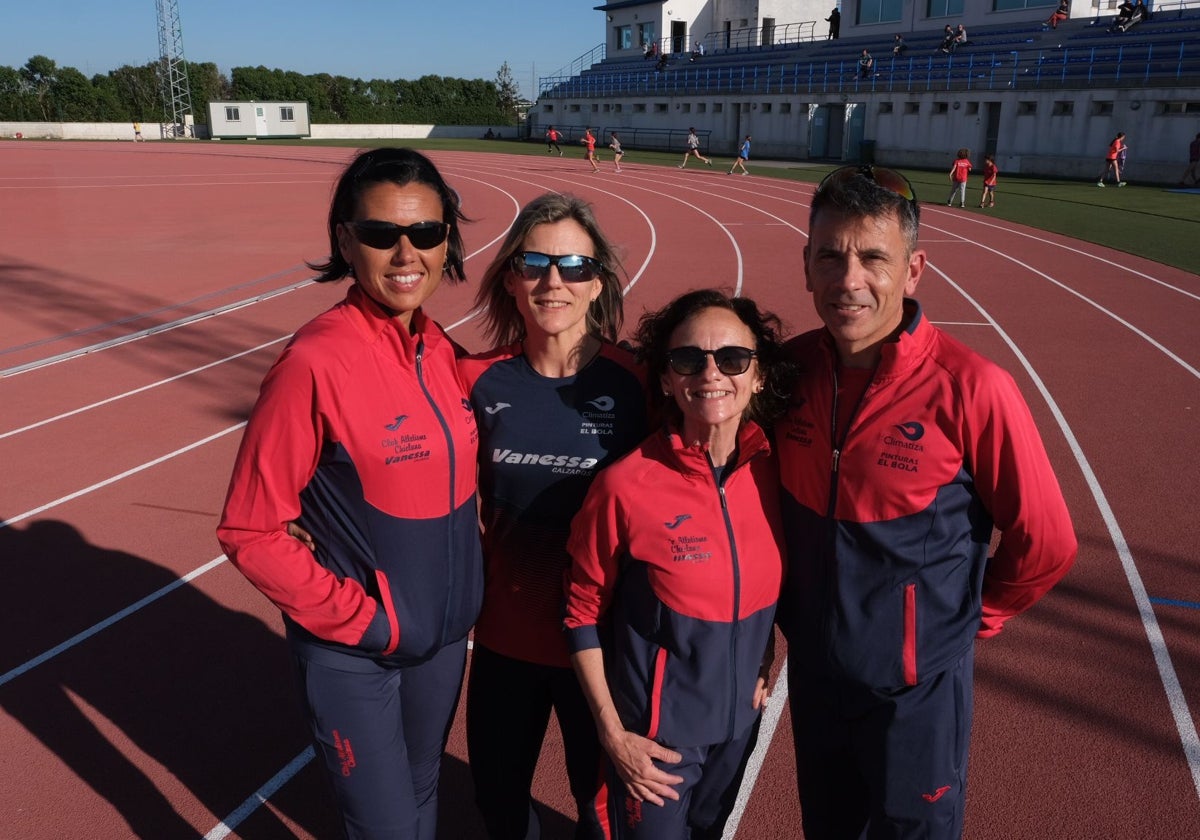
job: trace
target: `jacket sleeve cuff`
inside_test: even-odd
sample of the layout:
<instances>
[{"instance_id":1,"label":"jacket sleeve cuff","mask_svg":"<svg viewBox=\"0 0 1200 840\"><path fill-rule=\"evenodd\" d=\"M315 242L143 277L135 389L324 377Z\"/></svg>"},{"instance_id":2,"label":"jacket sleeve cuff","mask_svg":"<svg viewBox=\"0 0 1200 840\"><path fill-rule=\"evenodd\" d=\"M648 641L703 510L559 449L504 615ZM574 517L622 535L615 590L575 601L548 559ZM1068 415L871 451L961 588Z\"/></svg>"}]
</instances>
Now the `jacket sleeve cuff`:
<instances>
[{"instance_id":1,"label":"jacket sleeve cuff","mask_svg":"<svg viewBox=\"0 0 1200 840\"><path fill-rule=\"evenodd\" d=\"M596 625L584 625L577 627L564 629L567 645L570 653L577 653L584 650L593 649L601 647Z\"/></svg>"}]
</instances>

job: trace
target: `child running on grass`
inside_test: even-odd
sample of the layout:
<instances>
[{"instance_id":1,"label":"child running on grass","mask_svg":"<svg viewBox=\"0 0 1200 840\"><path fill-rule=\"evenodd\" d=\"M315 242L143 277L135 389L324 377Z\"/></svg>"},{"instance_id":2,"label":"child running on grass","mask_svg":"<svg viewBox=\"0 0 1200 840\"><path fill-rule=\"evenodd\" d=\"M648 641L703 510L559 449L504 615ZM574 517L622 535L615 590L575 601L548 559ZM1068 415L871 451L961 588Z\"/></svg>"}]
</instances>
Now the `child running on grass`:
<instances>
[{"instance_id":1,"label":"child running on grass","mask_svg":"<svg viewBox=\"0 0 1200 840\"><path fill-rule=\"evenodd\" d=\"M993 155L986 155L983 170L984 182L979 207L995 207L995 193L998 173L998 169L995 163Z\"/></svg>"}]
</instances>

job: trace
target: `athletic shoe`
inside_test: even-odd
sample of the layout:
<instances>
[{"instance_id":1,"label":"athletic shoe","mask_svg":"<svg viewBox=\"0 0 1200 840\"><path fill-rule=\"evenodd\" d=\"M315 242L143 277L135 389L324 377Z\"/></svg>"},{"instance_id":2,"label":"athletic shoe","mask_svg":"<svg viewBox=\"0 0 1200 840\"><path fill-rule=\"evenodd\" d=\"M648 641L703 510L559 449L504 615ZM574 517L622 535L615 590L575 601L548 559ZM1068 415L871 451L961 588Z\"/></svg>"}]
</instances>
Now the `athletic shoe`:
<instances>
[{"instance_id":1,"label":"athletic shoe","mask_svg":"<svg viewBox=\"0 0 1200 840\"><path fill-rule=\"evenodd\" d=\"M1122 182L1118 182L1117 186L1119 187L1123 187L1126 186L1126 182L1120 181Z\"/></svg>"},{"instance_id":2,"label":"athletic shoe","mask_svg":"<svg viewBox=\"0 0 1200 840\"><path fill-rule=\"evenodd\" d=\"M748 171L743 171L741 174L744 176L749 174Z\"/></svg>"},{"instance_id":3,"label":"athletic shoe","mask_svg":"<svg viewBox=\"0 0 1200 840\"><path fill-rule=\"evenodd\" d=\"M1106 186L1105 185L1101 180L1101 182L1097 182L1097 186L1102 188Z\"/></svg>"},{"instance_id":4,"label":"athletic shoe","mask_svg":"<svg viewBox=\"0 0 1200 840\"><path fill-rule=\"evenodd\" d=\"M711 167L712 165L712 161L710 160L705 160L706 164Z\"/></svg>"},{"instance_id":5,"label":"athletic shoe","mask_svg":"<svg viewBox=\"0 0 1200 840\"><path fill-rule=\"evenodd\" d=\"M680 165L676 168L683 169L685 168L683 164Z\"/></svg>"},{"instance_id":6,"label":"athletic shoe","mask_svg":"<svg viewBox=\"0 0 1200 840\"><path fill-rule=\"evenodd\" d=\"M559 154L560 157L563 156L563 150L562 152L560 149Z\"/></svg>"}]
</instances>

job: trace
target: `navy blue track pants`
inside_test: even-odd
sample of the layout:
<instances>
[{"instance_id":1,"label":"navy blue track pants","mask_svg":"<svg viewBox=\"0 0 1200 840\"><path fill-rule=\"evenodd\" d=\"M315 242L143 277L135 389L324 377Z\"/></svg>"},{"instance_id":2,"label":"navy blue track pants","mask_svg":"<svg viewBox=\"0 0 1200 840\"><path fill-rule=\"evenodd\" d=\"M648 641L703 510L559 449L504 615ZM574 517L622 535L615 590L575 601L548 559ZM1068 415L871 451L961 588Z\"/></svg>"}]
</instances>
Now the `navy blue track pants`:
<instances>
[{"instance_id":1,"label":"navy blue track pants","mask_svg":"<svg viewBox=\"0 0 1200 840\"><path fill-rule=\"evenodd\" d=\"M889 691L826 681L789 658L788 683L797 766L797 780L806 840L957 840L962 835L969 746L973 709L973 680L974 648L952 667L913 686Z\"/></svg>"},{"instance_id":2,"label":"navy blue track pants","mask_svg":"<svg viewBox=\"0 0 1200 840\"><path fill-rule=\"evenodd\" d=\"M573 669L531 663L498 654L476 643L473 650L467 689L467 737L469 758L476 799L491 840L537 840L540 836L540 822L529 794L552 709L556 716L562 736L569 784L577 806L576 840L596 840L603 836L594 809L594 798L600 786L601 753L594 721Z\"/></svg>"},{"instance_id":3,"label":"navy blue track pants","mask_svg":"<svg viewBox=\"0 0 1200 840\"><path fill-rule=\"evenodd\" d=\"M465 665L466 638L443 648L429 660L406 667L385 667L370 659L314 647L292 648L317 755L330 779L348 840L436 840L438 773L462 683Z\"/></svg>"}]
</instances>

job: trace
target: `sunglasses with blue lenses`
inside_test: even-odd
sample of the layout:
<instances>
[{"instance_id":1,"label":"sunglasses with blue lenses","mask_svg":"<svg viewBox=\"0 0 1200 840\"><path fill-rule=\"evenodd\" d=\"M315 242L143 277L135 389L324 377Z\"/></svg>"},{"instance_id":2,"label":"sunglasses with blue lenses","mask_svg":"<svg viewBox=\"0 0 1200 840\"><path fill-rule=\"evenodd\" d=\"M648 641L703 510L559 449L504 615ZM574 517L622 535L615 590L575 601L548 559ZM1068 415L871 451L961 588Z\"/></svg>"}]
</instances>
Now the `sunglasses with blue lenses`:
<instances>
[{"instance_id":1,"label":"sunglasses with blue lenses","mask_svg":"<svg viewBox=\"0 0 1200 840\"><path fill-rule=\"evenodd\" d=\"M413 248L420 250L428 250L439 246L445 242L450 232L450 225L444 222L432 221L419 222L412 225L399 225L389 222L377 220L366 220L345 223L353 232L358 241L371 248L383 250L394 248L402 235L407 237Z\"/></svg>"},{"instance_id":2,"label":"sunglasses with blue lenses","mask_svg":"<svg viewBox=\"0 0 1200 840\"><path fill-rule=\"evenodd\" d=\"M744 373L748 370L751 360L757 356L756 351L740 346L727 346L712 350L707 350L694 346L684 346L669 350L667 354L668 364L675 373L681 376L689 376L701 373L707 366L707 356L712 356L718 370L726 376L736 376Z\"/></svg>"},{"instance_id":3,"label":"sunglasses with blue lenses","mask_svg":"<svg viewBox=\"0 0 1200 840\"><path fill-rule=\"evenodd\" d=\"M822 179L817 188L817 193L830 184L846 182L855 177L863 177L884 189L914 204L917 200L911 182L902 174L894 170L867 164L843 166L833 170Z\"/></svg>"},{"instance_id":4,"label":"sunglasses with blue lenses","mask_svg":"<svg viewBox=\"0 0 1200 840\"><path fill-rule=\"evenodd\" d=\"M604 271L602 264L594 258L577 254L563 255L553 255L532 251L516 253L511 262L513 272L526 280L539 281L548 275L551 266L556 267L562 281L568 283L589 282L603 275Z\"/></svg>"}]
</instances>

